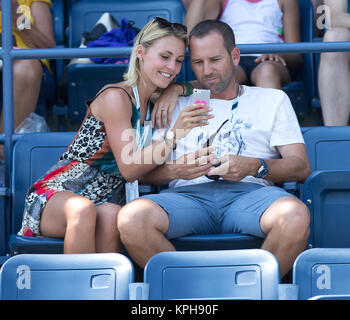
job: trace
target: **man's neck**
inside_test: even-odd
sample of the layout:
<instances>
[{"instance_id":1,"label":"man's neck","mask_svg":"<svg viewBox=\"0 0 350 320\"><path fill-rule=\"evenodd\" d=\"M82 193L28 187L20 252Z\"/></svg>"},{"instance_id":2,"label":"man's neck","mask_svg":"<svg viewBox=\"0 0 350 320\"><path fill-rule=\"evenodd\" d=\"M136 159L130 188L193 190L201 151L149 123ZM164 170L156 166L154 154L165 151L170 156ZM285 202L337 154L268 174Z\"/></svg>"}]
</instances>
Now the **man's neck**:
<instances>
[{"instance_id":1,"label":"man's neck","mask_svg":"<svg viewBox=\"0 0 350 320\"><path fill-rule=\"evenodd\" d=\"M237 97L238 93L239 85L237 82L234 82L225 89L222 91L218 93L212 93L211 96L212 99L231 100Z\"/></svg>"}]
</instances>

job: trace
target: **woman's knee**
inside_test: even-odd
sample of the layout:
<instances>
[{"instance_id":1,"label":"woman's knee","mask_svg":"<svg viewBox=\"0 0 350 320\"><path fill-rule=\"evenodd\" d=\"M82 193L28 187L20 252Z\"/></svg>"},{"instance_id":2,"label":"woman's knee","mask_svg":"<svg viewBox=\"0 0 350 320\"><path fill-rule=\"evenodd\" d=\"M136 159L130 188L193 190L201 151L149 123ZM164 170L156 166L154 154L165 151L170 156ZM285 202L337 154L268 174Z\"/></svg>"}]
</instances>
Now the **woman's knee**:
<instances>
[{"instance_id":1,"label":"woman's knee","mask_svg":"<svg viewBox=\"0 0 350 320\"><path fill-rule=\"evenodd\" d=\"M102 205L101 205L96 208L97 214L96 219L96 223L103 227L106 231L106 229L115 230L117 229L118 218L118 214L121 208L119 205L111 203L106 203Z\"/></svg>"},{"instance_id":2,"label":"woman's knee","mask_svg":"<svg viewBox=\"0 0 350 320\"><path fill-rule=\"evenodd\" d=\"M258 86L267 87L271 86L271 82L272 83L280 84L283 81L287 82L288 79L287 70L283 70L283 72L281 68L284 68L281 63L280 67L276 62L264 61L259 64L254 70L251 75L251 79L254 84ZM282 74L282 73L286 73L286 75Z\"/></svg>"},{"instance_id":3,"label":"woman's knee","mask_svg":"<svg viewBox=\"0 0 350 320\"><path fill-rule=\"evenodd\" d=\"M70 199L65 203L65 208L67 225L78 227L94 227L96 223L96 218L97 214L95 205L91 200L81 197L74 197Z\"/></svg>"}]
</instances>

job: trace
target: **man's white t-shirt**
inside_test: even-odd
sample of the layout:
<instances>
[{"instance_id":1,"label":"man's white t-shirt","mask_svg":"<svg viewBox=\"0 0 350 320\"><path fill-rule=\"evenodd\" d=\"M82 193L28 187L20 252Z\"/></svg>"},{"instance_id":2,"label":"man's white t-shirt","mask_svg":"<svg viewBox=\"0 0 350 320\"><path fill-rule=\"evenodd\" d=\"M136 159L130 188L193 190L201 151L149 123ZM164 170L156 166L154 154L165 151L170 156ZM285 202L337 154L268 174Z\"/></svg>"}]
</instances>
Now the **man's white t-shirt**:
<instances>
[{"instance_id":1,"label":"man's white t-shirt","mask_svg":"<svg viewBox=\"0 0 350 320\"><path fill-rule=\"evenodd\" d=\"M182 139L177 142L177 147L173 154L173 161L188 153L201 149L209 136L216 132L225 120L230 119L219 132L230 131L229 140L229 149L230 153L238 154L242 156L266 159L275 159L281 157L276 147L291 144L300 143L304 143L304 141L295 112L288 97L282 90L261 88L257 87L243 86L243 93L238 99L238 106L232 111L232 106L237 99L229 100L210 99L210 107L214 110L210 113L215 114L215 118L209 120L209 125L198 127L193 129ZM192 104L192 99L190 95L189 97L180 97L173 113L171 126L173 126L182 109ZM174 180L169 183L170 188L193 184L204 183L213 181L204 176L191 180L184 180L180 179ZM273 185L269 181L248 176L240 181L251 182L266 185ZM164 131L156 130L153 135L154 140L158 139Z\"/></svg>"}]
</instances>

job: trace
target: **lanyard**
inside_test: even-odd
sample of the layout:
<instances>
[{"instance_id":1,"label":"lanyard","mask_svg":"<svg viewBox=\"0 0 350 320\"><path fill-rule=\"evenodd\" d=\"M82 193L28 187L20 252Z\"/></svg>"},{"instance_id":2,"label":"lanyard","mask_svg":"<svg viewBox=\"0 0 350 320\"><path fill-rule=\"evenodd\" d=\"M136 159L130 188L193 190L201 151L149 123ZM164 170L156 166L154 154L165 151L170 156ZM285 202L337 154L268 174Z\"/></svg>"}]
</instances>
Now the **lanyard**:
<instances>
[{"instance_id":1,"label":"lanyard","mask_svg":"<svg viewBox=\"0 0 350 320\"><path fill-rule=\"evenodd\" d=\"M152 138L152 134L150 116L150 108L148 103L147 110L146 119L142 128L140 124L140 119L138 119L135 132L136 141L137 149L139 150L143 148L150 142ZM125 185L126 203L138 198L139 196L139 189L138 180L131 182L127 182ZM133 92L136 102L136 108L141 115L140 109L141 105L137 86L132 87Z\"/></svg>"},{"instance_id":2,"label":"lanyard","mask_svg":"<svg viewBox=\"0 0 350 320\"><path fill-rule=\"evenodd\" d=\"M238 86L238 94L232 105L231 110L232 114L231 112L231 116L230 123L232 124L234 113L233 111L238 107L240 96L241 98L242 92L242 87L239 83Z\"/></svg>"},{"instance_id":3,"label":"lanyard","mask_svg":"<svg viewBox=\"0 0 350 320\"><path fill-rule=\"evenodd\" d=\"M150 120L151 118L150 111L150 107L148 103L146 117L143 128L141 128L140 119L137 121L136 130L135 134L136 138L137 149L139 150L145 147L151 140L152 131L151 128L151 124ZM136 102L136 107L140 114L141 114L140 109L141 105L137 86L133 86L135 87L132 87Z\"/></svg>"}]
</instances>

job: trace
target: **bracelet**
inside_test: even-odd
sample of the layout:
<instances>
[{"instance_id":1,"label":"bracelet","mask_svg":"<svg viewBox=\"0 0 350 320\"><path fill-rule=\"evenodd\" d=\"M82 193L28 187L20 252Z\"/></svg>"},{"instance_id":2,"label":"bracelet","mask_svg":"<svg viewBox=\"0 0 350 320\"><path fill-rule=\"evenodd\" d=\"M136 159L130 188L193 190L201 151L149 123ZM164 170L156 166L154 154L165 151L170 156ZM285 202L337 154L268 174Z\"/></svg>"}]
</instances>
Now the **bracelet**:
<instances>
[{"instance_id":1,"label":"bracelet","mask_svg":"<svg viewBox=\"0 0 350 320\"><path fill-rule=\"evenodd\" d=\"M183 87L183 96L188 97L186 96L190 96L193 92L193 85L189 82L184 82L182 83Z\"/></svg>"}]
</instances>

